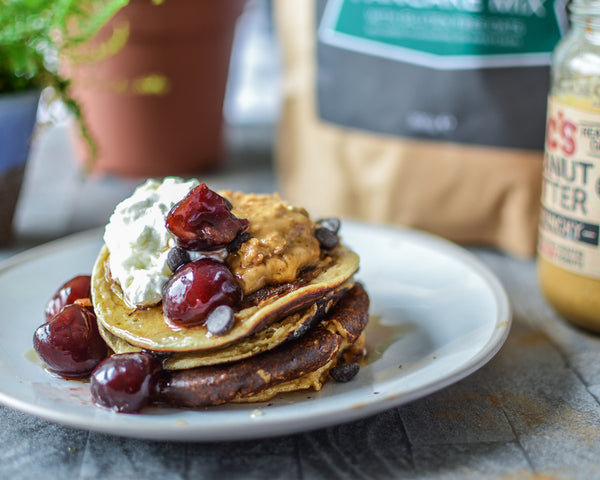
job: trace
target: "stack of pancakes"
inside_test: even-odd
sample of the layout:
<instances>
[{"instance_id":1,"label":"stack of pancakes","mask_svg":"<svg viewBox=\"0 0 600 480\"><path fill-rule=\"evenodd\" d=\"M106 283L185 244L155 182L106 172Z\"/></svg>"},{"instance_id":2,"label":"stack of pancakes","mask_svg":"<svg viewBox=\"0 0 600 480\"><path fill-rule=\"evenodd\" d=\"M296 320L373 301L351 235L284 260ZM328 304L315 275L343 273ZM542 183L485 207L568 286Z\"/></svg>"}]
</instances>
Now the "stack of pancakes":
<instances>
[{"instance_id":1,"label":"stack of pancakes","mask_svg":"<svg viewBox=\"0 0 600 480\"><path fill-rule=\"evenodd\" d=\"M120 286L111 278L109 264L110 253L106 245L100 250L92 275L92 299L100 331L107 344L116 353L143 351L155 352L163 361L164 371L160 380L158 402L176 406L197 407L233 402L265 401L280 393L312 388L319 391L332 370L346 363L356 362L364 353L364 332L368 319L369 300L364 288L353 280L359 265L358 255L340 243L332 249L321 249L318 261L298 266L295 278L279 283L269 283L254 289L246 284L243 304L235 311L234 324L230 331L222 335L211 334L204 325L185 328L173 328L164 318L161 304L142 308L132 308L124 298ZM250 224L248 231L254 242L268 245L267 238L260 238L265 229L263 212L247 210L243 211ZM235 211L236 203L244 200L244 194L228 195ZM318 226L311 224L313 234Z\"/></svg>"}]
</instances>

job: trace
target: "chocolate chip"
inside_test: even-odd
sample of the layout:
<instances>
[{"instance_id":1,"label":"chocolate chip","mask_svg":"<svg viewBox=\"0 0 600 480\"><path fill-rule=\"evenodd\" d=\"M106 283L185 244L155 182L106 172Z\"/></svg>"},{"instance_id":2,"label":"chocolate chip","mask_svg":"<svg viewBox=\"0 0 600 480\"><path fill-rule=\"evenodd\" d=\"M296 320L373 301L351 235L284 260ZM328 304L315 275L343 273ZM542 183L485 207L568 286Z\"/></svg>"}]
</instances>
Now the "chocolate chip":
<instances>
[{"instance_id":1,"label":"chocolate chip","mask_svg":"<svg viewBox=\"0 0 600 480\"><path fill-rule=\"evenodd\" d=\"M338 233L341 226L341 222L340 219L333 217L329 217L331 218L327 218L319 219L316 223L322 227L327 229L337 234Z\"/></svg>"},{"instance_id":2,"label":"chocolate chip","mask_svg":"<svg viewBox=\"0 0 600 480\"><path fill-rule=\"evenodd\" d=\"M167 264L171 271L173 272L177 271L177 269L191 261L191 259L188 251L180 247L176 246L169 251L167 258Z\"/></svg>"},{"instance_id":3,"label":"chocolate chip","mask_svg":"<svg viewBox=\"0 0 600 480\"><path fill-rule=\"evenodd\" d=\"M237 235L235 239L227 245L227 251L230 253L236 252L241 246L244 243L252 237L248 232L242 232Z\"/></svg>"},{"instance_id":4,"label":"chocolate chip","mask_svg":"<svg viewBox=\"0 0 600 480\"><path fill-rule=\"evenodd\" d=\"M353 379L359 371L360 367L358 363L354 362L355 363L347 363L339 365L335 367L330 370L330 376L337 382L347 382Z\"/></svg>"},{"instance_id":5,"label":"chocolate chip","mask_svg":"<svg viewBox=\"0 0 600 480\"><path fill-rule=\"evenodd\" d=\"M216 335L223 335L229 332L233 326L234 322L234 316L233 309L226 305L220 305L213 310L208 316L206 320L205 325L210 333Z\"/></svg>"},{"instance_id":6,"label":"chocolate chip","mask_svg":"<svg viewBox=\"0 0 600 480\"><path fill-rule=\"evenodd\" d=\"M330 250L336 247L339 243L339 239L336 233L324 227L320 227L315 230L315 236L319 243L321 247L325 250Z\"/></svg>"},{"instance_id":7,"label":"chocolate chip","mask_svg":"<svg viewBox=\"0 0 600 480\"><path fill-rule=\"evenodd\" d=\"M299 338L306 334L310 329L311 325L311 321L306 323L302 324L292 333L292 337L295 338Z\"/></svg>"}]
</instances>

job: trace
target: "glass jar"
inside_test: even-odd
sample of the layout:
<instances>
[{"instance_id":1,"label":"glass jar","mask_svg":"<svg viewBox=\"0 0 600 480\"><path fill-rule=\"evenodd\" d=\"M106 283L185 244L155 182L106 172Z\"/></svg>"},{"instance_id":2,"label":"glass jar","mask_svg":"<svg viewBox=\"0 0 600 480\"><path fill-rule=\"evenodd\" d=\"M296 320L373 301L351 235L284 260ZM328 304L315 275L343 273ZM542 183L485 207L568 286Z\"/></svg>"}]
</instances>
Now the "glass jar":
<instances>
[{"instance_id":1,"label":"glass jar","mask_svg":"<svg viewBox=\"0 0 600 480\"><path fill-rule=\"evenodd\" d=\"M538 257L538 276L541 289L550 304L565 318L582 327L600 332L600 145L600 1L574 0L571 6L571 28L555 48L551 68L551 85L548 104L542 190L542 207L539 230Z\"/></svg>"}]
</instances>

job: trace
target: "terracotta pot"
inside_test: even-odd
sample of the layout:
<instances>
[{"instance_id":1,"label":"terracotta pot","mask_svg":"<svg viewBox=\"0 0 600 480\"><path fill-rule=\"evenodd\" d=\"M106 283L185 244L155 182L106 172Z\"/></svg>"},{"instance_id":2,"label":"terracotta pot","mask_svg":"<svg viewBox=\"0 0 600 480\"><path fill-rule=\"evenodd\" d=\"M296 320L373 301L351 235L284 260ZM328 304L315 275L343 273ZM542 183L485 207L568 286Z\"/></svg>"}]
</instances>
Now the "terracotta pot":
<instances>
[{"instance_id":1,"label":"terracotta pot","mask_svg":"<svg viewBox=\"0 0 600 480\"><path fill-rule=\"evenodd\" d=\"M7 244L13 238L13 219L25 172L26 163L29 156L31 140L36 122L36 116L40 93L38 90L19 93L6 93L0 95L0 244Z\"/></svg>"},{"instance_id":2,"label":"terracotta pot","mask_svg":"<svg viewBox=\"0 0 600 480\"><path fill-rule=\"evenodd\" d=\"M98 155L91 168L91 172L129 176L157 176L196 173L217 167L221 162L223 154L222 128L223 118L222 112L235 24L243 8L244 0L167 0L157 5L150 0L131 0L100 33L93 44L103 45L113 32L129 28L128 40L117 52L97 61L73 60L69 72L73 81L71 93L81 103L85 120L99 148ZM79 152L83 158L87 156L86 145L78 138ZM92 49L91 59L99 52Z\"/></svg>"}]
</instances>

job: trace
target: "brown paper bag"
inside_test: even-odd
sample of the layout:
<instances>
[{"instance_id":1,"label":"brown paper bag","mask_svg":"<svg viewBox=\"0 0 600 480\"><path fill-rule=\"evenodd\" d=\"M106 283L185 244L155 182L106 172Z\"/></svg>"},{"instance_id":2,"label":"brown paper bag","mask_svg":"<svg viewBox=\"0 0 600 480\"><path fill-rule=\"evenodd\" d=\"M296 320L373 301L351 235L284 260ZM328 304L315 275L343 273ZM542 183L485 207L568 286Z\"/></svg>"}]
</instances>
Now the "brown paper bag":
<instances>
[{"instance_id":1,"label":"brown paper bag","mask_svg":"<svg viewBox=\"0 0 600 480\"><path fill-rule=\"evenodd\" d=\"M498 145L496 139L480 134L481 143L471 143L442 135L430 139L426 134L409 136L362 125L362 110L372 109L386 91L392 103L397 100L390 92L396 91L401 98L397 106L379 105L377 119L403 115L402 108L415 97L422 97L436 108L436 95L443 99L453 95L453 91L439 92L450 72L434 68L407 66L426 70L425 79L433 83L422 88L417 77L393 70L403 63L390 60L370 69L371 57L361 60L360 53L343 50L328 58L326 49L336 48L328 45L317 48L318 27L327 13L325 2L281 0L275 4L275 14L284 61L283 104L277 143L276 158L281 190L287 199L307 207L314 216L340 216L375 222L393 223L425 230L463 244L493 246L520 256L532 256L535 251L540 192L546 97L548 86L548 64L521 68L488 67L466 87L459 76L455 82L453 99L459 121L489 124L489 128L509 137L520 136L512 145ZM479 88L479 96L485 95L489 84L502 91L507 78L514 82L519 77L522 101L509 91L507 98L490 97L482 107L467 90ZM452 117L412 116L413 123L426 125L432 120L451 126ZM392 74L399 74L398 78L390 80ZM334 68L342 70L337 77Z\"/></svg>"}]
</instances>

